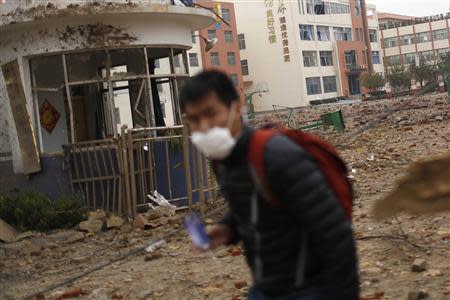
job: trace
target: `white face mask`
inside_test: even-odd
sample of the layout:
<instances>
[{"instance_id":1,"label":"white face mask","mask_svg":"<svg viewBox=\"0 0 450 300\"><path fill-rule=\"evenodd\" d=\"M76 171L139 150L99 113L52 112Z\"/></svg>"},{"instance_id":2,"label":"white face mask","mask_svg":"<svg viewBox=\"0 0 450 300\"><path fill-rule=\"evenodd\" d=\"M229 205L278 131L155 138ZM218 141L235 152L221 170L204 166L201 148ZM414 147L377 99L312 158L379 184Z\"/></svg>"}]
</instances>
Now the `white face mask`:
<instances>
[{"instance_id":1,"label":"white face mask","mask_svg":"<svg viewBox=\"0 0 450 300\"><path fill-rule=\"evenodd\" d=\"M216 160L222 160L228 157L231 153L236 143L236 141L231 134L229 127L230 127L234 120L235 110L234 106L232 106L231 109L229 124L230 126L222 128L223 127L216 127L212 128L205 132L193 132L191 138L192 143L205 155L209 158Z\"/></svg>"}]
</instances>

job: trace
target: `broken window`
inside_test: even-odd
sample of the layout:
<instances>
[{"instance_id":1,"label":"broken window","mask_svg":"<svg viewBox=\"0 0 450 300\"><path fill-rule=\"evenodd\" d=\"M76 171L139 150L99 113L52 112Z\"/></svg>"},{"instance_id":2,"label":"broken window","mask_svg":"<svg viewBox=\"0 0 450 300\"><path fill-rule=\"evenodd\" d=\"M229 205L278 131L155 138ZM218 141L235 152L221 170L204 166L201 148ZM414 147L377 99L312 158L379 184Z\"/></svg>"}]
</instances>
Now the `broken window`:
<instances>
[{"instance_id":1,"label":"broken window","mask_svg":"<svg viewBox=\"0 0 450 300\"><path fill-rule=\"evenodd\" d=\"M41 151L46 153L61 152L63 145L74 142L93 140L116 136L124 124L133 127L164 126L167 115L173 115L173 124L181 124L181 115L178 103L177 78L189 77L186 50L165 48L128 48L65 54L34 58L30 60L33 90L35 101L36 130L39 134Z\"/></svg>"},{"instance_id":2,"label":"broken window","mask_svg":"<svg viewBox=\"0 0 450 300\"><path fill-rule=\"evenodd\" d=\"M172 73L171 69L170 58L170 48L147 48L147 52L149 67L150 74L161 75L166 75Z\"/></svg>"},{"instance_id":3,"label":"broken window","mask_svg":"<svg viewBox=\"0 0 450 300\"><path fill-rule=\"evenodd\" d=\"M91 51L93 52L74 53L66 54L67 67L68 79L71 82L96 81L101 80L101 70L105 69L107 64L107 56L105 51Z\"/></svg>"},{"instance_id":4,"label":"broken window","mask_svg":"<svg viewBox=\"0 0 450 300\"><path fill-rule=\"evenodd\" d=\"M33 92L35 99L35 117L36 119L35 126L39 139L41 151L44 153L52 153L62 151L62 145L70 143L70 114L67 99L65 85L63 62L61 54L53 56L47 56L30 59L31 72L33 87Z\"/></svg>"},{"instance_id":5,"label":"broken window","mask_svg":"<svg viewBox=\"0 0 450 300\"><path fill-rule=\"evenodd\" d=\"M173 50L174 60L174 73L177 74L188 74L187 59L185 56L185 52L179 49L175 49Z\"/></svg>"}]
</instances>

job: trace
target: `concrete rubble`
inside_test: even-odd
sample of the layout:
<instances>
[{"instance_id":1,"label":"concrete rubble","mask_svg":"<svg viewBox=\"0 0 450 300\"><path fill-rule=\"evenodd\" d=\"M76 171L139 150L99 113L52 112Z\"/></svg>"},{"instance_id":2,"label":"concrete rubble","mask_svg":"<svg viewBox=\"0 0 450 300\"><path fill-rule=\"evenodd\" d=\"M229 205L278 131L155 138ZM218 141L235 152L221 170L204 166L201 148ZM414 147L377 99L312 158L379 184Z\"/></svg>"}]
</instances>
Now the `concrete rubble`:
<instances>
[{"instance_id":1,"label":"concrete rubble","mask_svg":"<svg viewBox=\"0 0 450 300\"><path fill-rule=\"evenodd\" d=\"M344 135L331 130L318 129L313 131L336 144L346 135L354 132L384 112L394 108L400 109L384 119L378 127L371 128L339 146L338 150L349 165L356 170L353 180L355 190L354 227L359 256L362 295L361 299L450 299L450 219L448 214L421 216L403 214L381 221L375 219L372 210L374 203L392 190L396 180L402 177L412 162L444 154L449 151L450 137L450 106L445 95L434 94L416 98L405 98L358 103L339 107L333 105L301 109L294 117L299 124L312 119L325 112L342 108L348 130ZM245 299L251 280L240 246L225 248L213 253L193 253L188 236L183 232L165 239L166 245L149 253L144 251L73 282L72 287L58 287L59 294L80 289L85 293L79 299L105 295L110 299L213 299L218 300ZM94 234L72 231L66 236L61 235L51 238L55 233L33 237L17 242L0 244L0 282L6 283L0 290L0 299L10 300L24 297L29 293L61 281L101 263L105 263L118 256L142 247L182 225L181 214L170 215L150 210L140 214L143 224L150 224L145 231L142 226L133 226L126 222L118 229L104 230ZM258 116L257 124L276 120L272 113L264 116ZM106 226L108 216L101 216L100 221ZM422 272L411 272L414 264ZM211 217L214 222L221 218L219 214ZM45 299L52 299L49 292ZM36 244L34 248L28 242Z\"/></svg>"}]
</instances>

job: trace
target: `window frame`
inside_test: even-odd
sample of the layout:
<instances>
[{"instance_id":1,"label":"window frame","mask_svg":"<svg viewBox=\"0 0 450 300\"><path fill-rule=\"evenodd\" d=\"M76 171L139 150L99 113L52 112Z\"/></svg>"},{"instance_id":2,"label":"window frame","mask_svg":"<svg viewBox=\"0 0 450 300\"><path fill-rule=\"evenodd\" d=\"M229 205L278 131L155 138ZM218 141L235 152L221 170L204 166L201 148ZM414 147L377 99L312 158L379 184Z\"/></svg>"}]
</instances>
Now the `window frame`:
<instances>
[{"instance_id":1,"label":"window frame","mask_svg":"<svg viewBox=\"0 0 450 300\"><path fill-rule=\"evenodd\" d=\"M220 57L218 52L210 52L210 59L211 65L216 66L220 66ZM215 59L217 59L217 63L215 63Z\"/></svg>"},{"instance_id":2,"label":"window frame","mask_svg":"<svg viewBox=\"0 0 450 300\"><path fill-rule=\"evenodd\" d=\"M303 61L303 66L306 67L316 67L318 66L317 55L317 51L313 50L313 51L304 50L306 51L302 51Z\"/></svg>"},{"instance_id":3,"label":"window frame","mask_svg":"<svg viewBox=\"0 0 450 300\"><path fill-rule=\"evenodd\" d=\"M320 65L324 67L333 66L334 64L333 55L333 51L325 50L327 51L319 51ZM328 55L329 53L329 57Z\"/></svg>"},{"instance_id":4,"label":"window frame","mask_svg":"<svg viewBox=\"0 0 450 300\"><path fill-rule=\"evenodd\" d=\"M227 61L228 65L229 65L233 66L236 65L236 56L235 52L227 52ZM231 61L230 59L231 57Z\"/></svg>"},{"instance_id":5,"label":"window frame","mask_svg":"<svg viewBox=\"0 0 450 300\"><path fill-rule=\"evenodd\" d=\"M238 44L239 50L245 50L246 48L245 34L238 34Z\"/></svg>"},{"instance_id":6,"label":"window frame","mask_svg":"<svg viewBox=\"0 0 450 300\"><path fill-rule=\"evenodd\" d=\"M310 96L321 94L322 94L322 90L321 77L305 77L306 89L307 95ZM315 80L319 81L317 82L312 83L312 86L308 84L308 80ZM317 86L319 87L318 90L317 88L316 90ZM316 88L314 88L315 86Z\"/></svg>"},{"instance_id":7,"label":"window frame","mask_svg":"<svg viewBox=\"0 0 450 300\"><path fill-rule=\"evenodd\" d=\"M317 40L320 41L330 41L331 39L330 31L330 27L328 26L318 25L316 26L316 30ZM325 31L319 30L319 28L322 29L326 29L325 33L326 39L323 39L322 33Z\"/></svg>"},{"instance_id":8,"label":"window frame","mask_svg":"<svg viewBox=\"0 0 450 300\"><path fill-rule=\"evenodd\" d=\"M233 31L231 30L225 30L224 33L224 37L225 43L230 44L232 44L234 39L233 38Z\"/></svg>"},{"instance_id":9,"label":"window frame","mask_svg":"<svg viewBox=\"0 0 450 300\"><path fill-rule=\"evenodd\" d=\"M314 27L313 25L305 24L299 24L300 39L304 41L314 41L315 39ZM307 34L307 38L304 38L304 33L308 33L311 35L309 37L308 34Z\"/></svg>"},{"instance_id":10,"label":"window frame","mask_svg":"<svg viewBox=\"0 0 450 300\"><path fill-rule=\"evenodd\" d=\"M323 92L326 93L333 93L337 92L337 77L334 75L330 75L332 76L323 76L322 78L323 88ZM325 82L325 79L331 79L329 78L333 78L332 82ZM331 84L333 88L334 89L327 89L328 86L329 88Z\"/></svg>"},{"instance_id":11,"label":"window frame","mask_svg":"<svg viewBox=\"0 0 450 300\"><path fill-rule=\"evenodd\" d=\"M222 8L221 11L221 16L225 21L230 22L231 20L231 10L227 8ZM226 14L223 12L227 12ZM225 16L227 15L228 17Z\"/></svg>"},{"instance_id":12,"label":"window frame","mask_svg":"<svg viewBox=\"0 0 450 300\"><path fill-rule=\"evenodd\" d=\"M249 75L249 73L248 60L246 59L242 60L241 61L241 65L242 75L245 76Z\"/></svg>"},{"instance_id":13,"label":"window frame","mask_svg":"<svg viewBox=\"0 0 450 300\"><path fill-rule=\"evenodd\" d=\"M188 53L188 55L189 63L190 67L198 67L200 66L199 62L198 55L197 53ZM192 64L192 60L194 56L195 58L195 64Z\"/></svg>"}]
</instances>

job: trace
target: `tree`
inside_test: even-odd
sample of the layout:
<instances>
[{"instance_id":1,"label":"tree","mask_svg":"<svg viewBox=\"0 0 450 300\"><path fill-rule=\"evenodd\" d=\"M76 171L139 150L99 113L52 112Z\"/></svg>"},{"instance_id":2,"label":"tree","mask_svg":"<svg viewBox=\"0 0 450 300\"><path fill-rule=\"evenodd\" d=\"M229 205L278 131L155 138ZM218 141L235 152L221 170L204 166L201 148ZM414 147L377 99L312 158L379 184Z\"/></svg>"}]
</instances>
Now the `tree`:
<instances>
[{"instance_id":1,"label":"tree","mask_svg":"<svg viewBox=\"0 0 450 300\"><path fill-rule=\"evenodd\" d=\"M412 75L415 80L420 83L421 87L424 81L428 81L433 80L434 77L433 72L433 68L432 66L427 64L422 60L418 66L414 63L411 64L411 69L410 67L411 73Z\"/></svg>"},{"instance_id":2,"label":"tree","mask_svg":"<svg viewBox=\"0 0 450 300\"><path fill-rule=\"evenodd\" d=\"M387 77L388 80L392 86L393 87L398 89L407 87L406 88L410 89L412 76L410 72L398 65L393 65L388 68Z\"/></svg>"},{"instance_id":3,"label":"tree","mask_svg":"<svg viewBox=\"0 0 450 300\"><path fill-rule=\"evenodd\" d=\"M376 73L372 74L368 72L364 72L360 77L360 81L361 85L371 91L375 91L381 89L384 85L384 80L381 74Z\"/></svg>"},{"instance_id":4,"label":"tree","mask_svg":"<svg viewBox=\"0 0 450 300\"><path fill-rule=\"evenodd\" d=\"M450 76L450 52L448 52L444 54L440 54L438 58L438 65L439 71L441 71L446 77Z\"/></svg>"}]
</instances>

